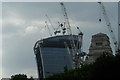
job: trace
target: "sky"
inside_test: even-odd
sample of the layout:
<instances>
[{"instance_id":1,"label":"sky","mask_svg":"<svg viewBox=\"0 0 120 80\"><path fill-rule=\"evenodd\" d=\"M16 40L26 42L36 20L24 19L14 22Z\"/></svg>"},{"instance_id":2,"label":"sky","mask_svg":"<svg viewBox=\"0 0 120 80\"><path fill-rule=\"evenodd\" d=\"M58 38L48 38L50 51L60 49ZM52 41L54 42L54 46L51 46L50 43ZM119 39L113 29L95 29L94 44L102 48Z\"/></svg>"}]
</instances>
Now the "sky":
<instances>
[{"instance_id":1,"label":"sky","mask_svg":"<svg viewBox=\"0 0 120 80\"><path fill-rule=\"evenodd\" d=\"M1 80L2 72L2 5L1 0L0 1L0 78Z\"/></svg>"},{"instance_id":2,"label":"sky","mask_svg":"<svg viewBox=\"0 0 120 80\"><path fill-rule=\"evenodd\" d=\"M2 49L0 46L0 51L2 51L2 54L0 52L0 56L2 55L2 77L9 77L12 75L19 73L23 73L28 75L28 77L33 76L33 77L37 77L37 69L34 52L33 51L33 47L36 41L49 37L50 37L48 30L45 27L45 21L49 21L48 20L45 15L47 14L49 17L54 27L58 27L58 22L63 23L63 19L64 19L62 12L61 7L59 2L2 2L2 20L1 17L2 23L2 33L0 33L2 37ZM74 34L76 34L77 31L75 29L76 26L79 26L84 35L83 36L83 51L87 52L88 54L88 50L90 45L92 35L99 33L104 33L108 35L110 38L110 35L104 19L102 15L98 4L97 2L67 2L63 3L65 4L67 11L70 23L71 26ZM108 16L111 22L114 31L117 38L118 29L117 25L118 19L118 3L116 2L105 2L104 5L108 14ZM51 31L52 33L52 28L50 24L48 24ZM102 18L102 22L97 21L100 18ZM113 49L113 44L110 45ZM112 39L111 41L110 39L111 43L112 43Z\"/></svg>"},{"instance_id":3,"label":"sky","mask_svg":"<svg viewBox=\"0 0 120 80\"><path fill-rule=\"evenodd\" d=\"M119 50L120 48L120 33L119 35L120 31L120 25L118 27L118 36L119 46ZM119 0L118 9L118 13L119 13L120 13L120 2ZM118 23L120 24L120 15L118 14Z\"/></svg>"}]
</instances>

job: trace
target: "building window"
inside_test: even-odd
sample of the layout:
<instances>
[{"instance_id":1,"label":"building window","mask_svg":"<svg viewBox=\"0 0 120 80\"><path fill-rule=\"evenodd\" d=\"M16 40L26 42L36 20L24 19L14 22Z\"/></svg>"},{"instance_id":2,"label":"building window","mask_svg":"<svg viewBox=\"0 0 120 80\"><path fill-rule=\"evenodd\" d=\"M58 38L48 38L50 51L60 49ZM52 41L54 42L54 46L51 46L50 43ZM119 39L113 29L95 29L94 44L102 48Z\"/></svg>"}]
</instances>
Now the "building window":
<instances>
[{"instance_id":1,"label":"building window","mask_svg":"<svg viewBox=\"0 0 120 80\"><path fill-rule=\"evenodd\" d=\"M96 46L102 46L102 42L98 42L97 41Z\"/></svg>"}]
</instances>

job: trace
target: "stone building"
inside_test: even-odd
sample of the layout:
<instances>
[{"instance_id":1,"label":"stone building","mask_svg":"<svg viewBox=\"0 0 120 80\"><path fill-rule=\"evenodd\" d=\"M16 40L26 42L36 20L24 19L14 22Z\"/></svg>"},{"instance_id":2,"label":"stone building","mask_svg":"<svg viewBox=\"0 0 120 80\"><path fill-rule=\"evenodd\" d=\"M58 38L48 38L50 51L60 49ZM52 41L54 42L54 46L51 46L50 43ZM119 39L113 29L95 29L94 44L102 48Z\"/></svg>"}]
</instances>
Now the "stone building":
<instances>
[{"instance_id":1,"label":"stone building","mask_svg":"<svg viewBox=\"0 0 120 80\"><path fill-rule=\"evenodd\" d=\"M95 61L96 59L97 58L104 53L112 54L112 50L110 46L110 43L109 38L106 34L100 33L96 34L92 36L91 44L89 50L88 56L86 60L86 63L91 63Z\"/></svg>"}]
</instances>

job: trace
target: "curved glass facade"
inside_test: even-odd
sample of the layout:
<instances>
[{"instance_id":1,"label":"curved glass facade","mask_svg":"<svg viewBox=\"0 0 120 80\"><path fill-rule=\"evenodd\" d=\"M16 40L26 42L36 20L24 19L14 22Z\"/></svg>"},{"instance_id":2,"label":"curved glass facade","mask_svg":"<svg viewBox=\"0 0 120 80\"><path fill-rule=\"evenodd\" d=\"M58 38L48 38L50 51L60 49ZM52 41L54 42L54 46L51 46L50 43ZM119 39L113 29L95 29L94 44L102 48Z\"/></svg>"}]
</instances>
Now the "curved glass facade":
<instances>
[{"instance_id":1,"label":"curved glass facade","mask_svg":"<svg viewBox=\"0 0 120 80\"><path fill-rule=\"evenodd\" d=\"M68 45L70 49L70 39L69 37L71 36L65 35L63 36L57 36L41 40L37 41L34 47L34 52L36 56L36 60L38 69L38 74L40 79L42 79L54 74L55 73L60 73L64 72L64 67L66 67L66 65L68 69L72 69L73 67L72 58L71 54L70 54L65 46L64 42L66 42ZM76 44L77 38L77 36L75 35L73 37Z\"/></svg>"}]
</instances>

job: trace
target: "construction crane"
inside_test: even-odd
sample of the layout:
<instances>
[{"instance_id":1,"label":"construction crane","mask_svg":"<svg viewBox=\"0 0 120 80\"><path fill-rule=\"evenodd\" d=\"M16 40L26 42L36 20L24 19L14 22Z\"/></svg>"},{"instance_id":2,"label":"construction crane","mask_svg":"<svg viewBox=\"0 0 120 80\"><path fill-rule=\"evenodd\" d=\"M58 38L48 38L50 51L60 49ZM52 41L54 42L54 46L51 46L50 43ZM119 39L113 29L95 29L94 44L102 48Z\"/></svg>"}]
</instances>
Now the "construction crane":
<instances>
[{"instance_id":1,"label":"construction crane","mask_svg":"<svg viewBox=\"0 0 120 80\"><path fill-rule=\"evenodd\" d=\"M61 3L62 10L64 14L65 24L66 22L67 31L69 35L72 35L72 31L71 28L68 17L66 9L64 4L61 2L60 5Z\"/></svg>"},{"instance_id":2,"label":"construction crane","mask_svg":"<svg viewBox=\"0 0 120 80\"><path fill-rule=\"evenodd\" d=\"M55 29L50 19L47 14L45 15L53 29L55 32Z\"/></svg>"},{"instance_id":3,"label":"construction crane","mask_svg":"<svg viewBox=\"0 0 120 80\"><path fill-rule=\"evenodd\" d=\"M57 33L60 33L59 29L58 31L59 26L56 30L52 23L48 15L47 14L45 15L53 29L54 33L55 36ZM50 36L51 34L49 30Z\"/></svg>"},{"instance_id":4,"label":"construction crane","mask_svg":"<svg viewBox=\"0 0 120 80\"><path fill-rule=\"evenodd\" d=\"M115 53L117 54L119 50L118 47L118 43L115 36L114 31L112 29L111 24L109 19L105 8L102 2L98 2L102 11L102 13L106 22L106 23L108 27L108 29L110 33L112 39L115 47ZM101 19L98 20L101 22Z\"/></svg>"},{"instance_id":5,"label":"construction crane","mask_svg":"<svg viewBox=\"0 0 120 80\"><path fill-rule=\"evenodd\" d=\"M58 22L59 26L62 30L62 34L64 35L66 33L65 22L63 24Z\"/></svg>"},{"instance_id":6,"label":"construction crane","mask_svg":"<svg viewBox=\"0 0 120 80\"><path fill-rule=\"evenodd\" d=\"M48 26L48 24L46 20L45 22L45 26L48 30L51 37L52 35L52 34Z\"/></svg>"},{"instance_id":7,"label":"construction crane","mask_svg":"<svg viewBox=\"0 0 120 80\"><path fill-rule=\"evenodd\" d=\"M78 31L79 31L78 36L78 38L76 46L78 54L78 56L77 54L79 61L78 59L79 64L82 64L84 61L84 57L86 54L86 53L82 51L82 47L83 41L82 43L83 39L83 34L79 27L77 27Z\"/></svg>"},{"instance_id":8,"label":"construction crane","mask_svg":"<svg viewBox=\"0 0 120 80\"><path fill-rule=\"evenodd\" d=\"M56 28L54 27L48 15L47 14L45 15L53 29L54 33L54 35L58 35L57 34L62 32L59 30L61 28L63 32L62 31L63 35L66 33L66 28L64 28L64 25L59 23L58 21L59 26Z\"/></svg>"},{"instance_id":9,"label":"construction crane","mask_svg":"<svg viewBox=\"0 0 120 80\"><path fill-rule=\"evenodd\" d=\"M65 24L64 24L66 28L67 32L69 36L69 39L72 53L71 51L71 53L73 61L73 63L75 67L73 68L78 68L79 66L80 60L81 52L80 48L81 50L81 46L82 42L81 42L83 34L82 33L81 31L80 34L79 33L78 38L77 45L75 45L75 41L74 41L72 32L71 27L69 21L69 20L65 6L61 1L60 5L61 4L62 9L65 21ZM66 44L65 43L65 45L66 45Z\"/></svg>"},{"instance_id":10,"label":"construction crane","mask_svg":"<svg viewBox=\"0 0 120 80\"><path fill-rule=\"evenodd\" d=\"M77 48L79 53L83 52L82 51L81 49L82 47L82 43L83 39L82 41L83 37L83 34L79 28L79 27L76 28L79 30L78 37L78 41L76 45Z\"/></svg>"},{"instance_id":11,"label":"construction crane","mask_svg":"<svg viewBox=\"0 0 120 80\"><path fill-rule=\"evenodd\" d=\"M58 26L54 32L55 35L57 35L57 33L61 33L60 27L61 29L61 24L58 22L59 25Z\"/></svg>"},{"instance_id":12,"label":"construction crane","mask_svg":"<svg viewBox=\"0 0 120 80\"><path fill-rule=\"evenodd\" d=\"M72 49L76 51L75 47L75 43L73 39L72 31L71 28L68 17L65 6L61 1L60 5L61 4L62 9L65 21L67 29L67 32L70 37L69 37Z\"/></svg>"}]
</instances>

